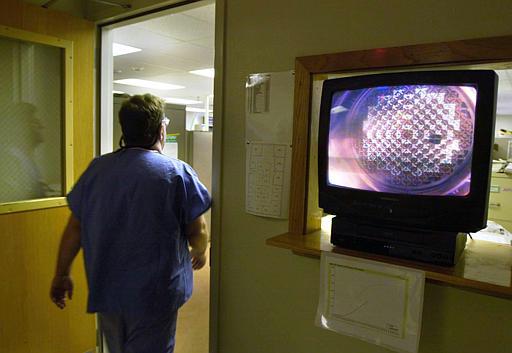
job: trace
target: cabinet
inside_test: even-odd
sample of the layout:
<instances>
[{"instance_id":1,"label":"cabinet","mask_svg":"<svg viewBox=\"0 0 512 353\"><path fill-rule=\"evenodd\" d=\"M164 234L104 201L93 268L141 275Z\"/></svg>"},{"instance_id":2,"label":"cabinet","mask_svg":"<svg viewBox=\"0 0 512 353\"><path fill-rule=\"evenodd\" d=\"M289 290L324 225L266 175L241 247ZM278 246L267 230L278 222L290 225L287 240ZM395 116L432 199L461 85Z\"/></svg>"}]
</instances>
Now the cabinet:
<instances>
[{"instance_id":1,"label":"cabinet","mask_svg":"<svg viewBox=\"0 0 512 353\"><path fill-rule=\"evenodd\" d=\"M185 105L179 105L166 103L165 108L165 114L170 120L169 126L167 128L167 135L173 135L177 144L178 151L177 155L179 159L185 162L190 163L188 156L188 147L186 125L186 114Z\"/></svg>"},{"instance_id":2,"label":"cabinet","mask_svg":"<svg viewBox=\"0 0 512 353\"><path fill-rule=\"evenodd\" d=\"M489 198L488 219L500 224L509 231L512 232L512 176L502 173L492 173L491 184Z\"/></svg>"}]
</instances>

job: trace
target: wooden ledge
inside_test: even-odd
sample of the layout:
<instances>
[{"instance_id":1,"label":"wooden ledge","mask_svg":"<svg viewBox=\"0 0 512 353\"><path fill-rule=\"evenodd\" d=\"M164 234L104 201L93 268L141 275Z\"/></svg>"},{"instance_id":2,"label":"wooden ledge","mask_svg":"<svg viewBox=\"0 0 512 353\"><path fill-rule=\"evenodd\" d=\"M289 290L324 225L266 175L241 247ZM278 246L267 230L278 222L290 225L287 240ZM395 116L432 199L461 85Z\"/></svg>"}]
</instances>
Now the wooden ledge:
<instances>
[{"instance_id":1,"label":"wooden ledge","mask_svg":"<svg viewBox=\"0 0 512 353\"><path fill-rule=\"evenodd\" d=\"M426 279L431 282L479 292L488 295L512 299L512 246L493 243L481 240L468 240L464 253L455 267L444 267L368 253L334 247L329 241L330 233L320 230L304 235L287 233L267 239L265 244L290 250L295 254L319 259L322 251L328 251L416 269L425 271Z\"/></svg>"}]
</instances>

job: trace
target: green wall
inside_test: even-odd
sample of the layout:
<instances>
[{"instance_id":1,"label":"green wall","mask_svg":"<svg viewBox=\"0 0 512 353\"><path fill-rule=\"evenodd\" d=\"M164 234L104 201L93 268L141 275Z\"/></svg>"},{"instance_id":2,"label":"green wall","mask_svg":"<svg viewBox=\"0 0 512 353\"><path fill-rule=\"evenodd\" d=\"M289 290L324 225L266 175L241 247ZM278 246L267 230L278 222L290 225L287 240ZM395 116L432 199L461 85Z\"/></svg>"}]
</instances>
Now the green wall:
<instances>
[{"instance_id":1,"label":"green wall","mask_svg":"<svg viewBox=\"0 0 512 353\"><path fill-rule=\"evenodd\" d=\"M226 14L223 135L222 230L220 245L219 353L332 353L336 352L357 353L389 352L383 348L317 328L314 324L319 282L319 260L295 256L290 251L265 246L265 238L287 231L287 222L252 216L244 212L245 155L244 94L245 77L250 73L287 70L292 69L297 56L383 47L504 35L512 35L512 2L508 0L399 1L395 0L316 0L219 0L226 4ZM420 353L503 353L512 351L512 301L492 297L428 283L426 287Z\"/></svg>"}]
</instances>

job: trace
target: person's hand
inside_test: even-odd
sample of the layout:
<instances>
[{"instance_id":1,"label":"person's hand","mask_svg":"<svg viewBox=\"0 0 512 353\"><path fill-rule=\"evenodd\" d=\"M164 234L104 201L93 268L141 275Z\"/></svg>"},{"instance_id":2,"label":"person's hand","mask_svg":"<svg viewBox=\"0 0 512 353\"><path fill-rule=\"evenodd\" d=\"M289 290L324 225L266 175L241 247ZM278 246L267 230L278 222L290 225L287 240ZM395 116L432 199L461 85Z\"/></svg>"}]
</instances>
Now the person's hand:
<instances>
[{"instance_id":1,"label":"person's hand","mask_svg":"<svg viewBox=\"0 0 512 353\"><path fill-rule=\"evenodd\" d=\"M73 292L73 282L71 276L55 276L53 280L51 285L50 296L51 300L62 310L66 305L66 295L71 301Z\"/></svg>"},{"instance_id":2,"label":"person's hand","mask_svg":"<svg viewBox=\"0 0 512 353\"><path fill-rule=\"evenodd\" d=\"M202 268L203 268L206 263L206 253L204 252L197 252L193 250L191 252L192 267L194 270L198 270Z\"/></svg>"}]
</instances>

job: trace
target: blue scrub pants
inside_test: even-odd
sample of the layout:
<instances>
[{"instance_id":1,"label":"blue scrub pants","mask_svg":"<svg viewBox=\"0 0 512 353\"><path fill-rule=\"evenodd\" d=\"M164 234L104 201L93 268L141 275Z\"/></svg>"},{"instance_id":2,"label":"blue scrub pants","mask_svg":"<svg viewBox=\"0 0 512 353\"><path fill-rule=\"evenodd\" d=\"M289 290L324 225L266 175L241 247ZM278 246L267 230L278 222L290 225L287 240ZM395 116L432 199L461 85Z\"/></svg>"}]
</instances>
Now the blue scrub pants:
<instances>
[{"instance_id":1,"label":"blue scrub pants","mask_svg":"<svg viewBox=\"0 0 512 353\"><path fill-rule=\"evenodd\" d=\"M111 314L105 313L98 313L99 326L105 337L109 353L173 353L174 349L177 315L177 311L169 312L164 311L151 315Z\"/></svg>"}]
</instances>

